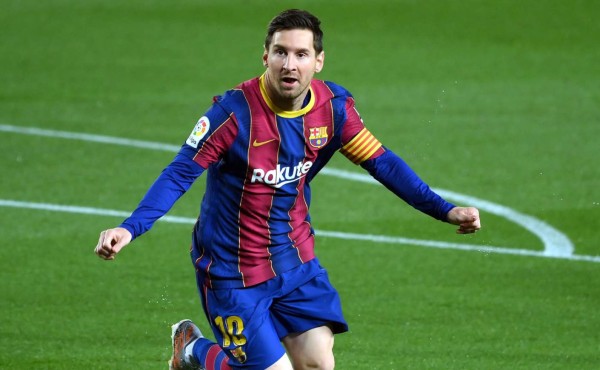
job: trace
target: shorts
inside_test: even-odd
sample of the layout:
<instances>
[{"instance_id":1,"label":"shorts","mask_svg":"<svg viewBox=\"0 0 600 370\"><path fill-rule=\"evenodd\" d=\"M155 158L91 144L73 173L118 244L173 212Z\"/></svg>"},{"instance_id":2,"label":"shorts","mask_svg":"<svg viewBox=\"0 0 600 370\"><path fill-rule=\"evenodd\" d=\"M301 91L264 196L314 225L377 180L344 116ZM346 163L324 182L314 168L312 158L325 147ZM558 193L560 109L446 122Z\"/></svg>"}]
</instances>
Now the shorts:
<instances>
[{"instance_id":1,"label":"shorts","mask_svg":"<svg viewBox=\"0 0 600 370\"><path fill-rule=\"evenodd\" d=\"M234 368L255 369L264 369L272 365L284 355L285 350L280 340L292 333L298 333L322 326L329 326L335 334L347 331L348 327L342 313L340 298L337 292L330 283L326 272L320 265L316 258L308 262L258 285L246 288L226 289L210 289L201 283L204 279L198 278L203 306L217 342L229 357L228 364Z\"/></svg>"}]
</instances>

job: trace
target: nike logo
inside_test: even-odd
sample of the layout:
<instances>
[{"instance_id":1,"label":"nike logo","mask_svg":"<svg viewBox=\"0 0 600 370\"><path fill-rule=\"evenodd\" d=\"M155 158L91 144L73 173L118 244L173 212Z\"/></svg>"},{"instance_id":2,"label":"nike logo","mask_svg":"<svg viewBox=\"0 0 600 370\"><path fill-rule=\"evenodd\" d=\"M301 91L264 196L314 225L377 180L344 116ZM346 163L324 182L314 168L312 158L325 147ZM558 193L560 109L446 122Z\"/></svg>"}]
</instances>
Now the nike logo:
<instances>
[{"instance_id":1,"label":"nike logo","mask_svg":"<svg viewBox=\"0 0 600 370\"><path fill-rule=\"evenodd\" d=\"M255 139L252 145L255 147L259 147L268 143L276 140L277 139L272 139L260 142Z\"/></svg>"}]
</instances>

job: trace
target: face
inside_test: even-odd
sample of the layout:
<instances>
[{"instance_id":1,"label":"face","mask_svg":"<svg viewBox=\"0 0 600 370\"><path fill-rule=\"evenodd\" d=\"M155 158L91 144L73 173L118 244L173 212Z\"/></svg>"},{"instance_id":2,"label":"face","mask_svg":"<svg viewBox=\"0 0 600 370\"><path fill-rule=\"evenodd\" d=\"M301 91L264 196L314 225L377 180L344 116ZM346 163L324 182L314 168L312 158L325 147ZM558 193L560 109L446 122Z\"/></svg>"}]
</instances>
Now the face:
<instances>
[{"instance_id":1,"label":"face","mask_svg":"<svg viewBox=\"0 0 600 370\"><path fill-rule=\"evenodd\" d=\"M312 31L304 29L294 29L275 32L268 50L264 50L263 63L267 68L265 78L267 91L271 99L279 108L292 111L301 109L304 100L314 74L320 72L323 67L324 59L324 51L317 55L314 48Z\"/></svg>"}]
</instances>

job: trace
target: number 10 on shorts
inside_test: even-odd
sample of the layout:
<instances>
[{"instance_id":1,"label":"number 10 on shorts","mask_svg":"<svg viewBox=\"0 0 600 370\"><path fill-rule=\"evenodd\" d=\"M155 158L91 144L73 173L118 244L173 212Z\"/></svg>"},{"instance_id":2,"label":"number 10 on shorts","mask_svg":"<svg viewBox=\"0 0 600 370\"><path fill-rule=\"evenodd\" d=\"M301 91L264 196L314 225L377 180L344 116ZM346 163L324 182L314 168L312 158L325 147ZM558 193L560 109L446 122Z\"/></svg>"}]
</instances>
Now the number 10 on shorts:
<instances>
[{"instance_id":1,"label":"number 10 on shorts","mask_svg":"<svg viewBox=\"0 0 600 370\"><path fill-rule=\"evenodd\" d=\"M245 345L247 341L246 337L242 333L244 329L244 324L242 320L239 316L230 316L225 319L220 316L215 317L215 323L219 329L223 336L223 347L229 347L233 343L236 347Z\"/></svg>"}]
</instances>

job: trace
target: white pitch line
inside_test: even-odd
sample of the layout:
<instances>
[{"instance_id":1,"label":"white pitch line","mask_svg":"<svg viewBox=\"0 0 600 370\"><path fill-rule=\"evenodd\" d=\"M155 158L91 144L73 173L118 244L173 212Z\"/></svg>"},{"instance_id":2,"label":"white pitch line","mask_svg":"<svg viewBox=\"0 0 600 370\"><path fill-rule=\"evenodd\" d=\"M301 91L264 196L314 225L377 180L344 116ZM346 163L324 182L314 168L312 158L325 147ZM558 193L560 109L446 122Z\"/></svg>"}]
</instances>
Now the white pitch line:
<instances>
[{"instance_id":1,"label":"white pitch line","mask_svg":"<svg viewBox=\"0 0 600 370\"><path fill-rule=\"evenodd\" d=\"M544 245L544 252L531 251L531 253L540 253L547 257L558 257L567 258L573 255L574 246L567 236L546 223L531 216L520 213L510 208L481 199L443 189L433 189L439 194L445 198L474 206L491 213L505 218L523 227L538 237ZM162 143L113 137L101 135L80 133L52 130L34 127L28 127L0 124L0 131L31 135L87 141L172 152L177 152L181 147ZM355 181L380 184L368 175L330 168L325 168L321 170L322 174ZM418 243L435 243L439 242L422 240ZM471 246L464 244L455 244L455 249L462 245L470 248Z\"/></svg>"},{"instance_id":2,"label":"white pitch line","mask_svg":"<svg viewBox=\"0 0 600 370\"><path fill-rule=\"evenodd\" d=\"M544 246L544 254L548 256L566 257L572 255L574 251L574 246L567 236L546 223L531 216L516 211L510 208L489 201L443 189L435 188L434 191L446 199L470 205L507 219L518 225L519 225L538 237L542 242ZM379 185L381 184L369 175L356 173L337 169L323 168L320 173L351 180Z\"/></svg>"},{"instance_id":3,"label":"white pitch line","mask_svg":"<svg viewBox=\"0 0 600 370\"><path fill-rule=\"evenodd\" d=\"M415 239L391 236L362 234L345 233L333 231L316 230L317 236L351 240L361 240L380 243L395 244L401 244L416 245L431 248L460 250L467 251L474 251L486 253L502 254L539 257L596 262L600 262L600 256L577 255L573 254L568 256L552 255L545 253L545 251L537 251L526 249L520 249L504 247L476 245L470 244L445 242Z\"/></svg>"},{"instance_id":4,"label":"white pitch line","mask_svg":"<svg viewBox=\"0 0 600 370\"><path fill-rule=\"evenodd\" d=\"M4 124L0 124L0 131L37 136L67 139L78 140L90 142L104 143L108 144L157 150L171 152L177 152L181 147L173 145L156 142L128 139L101 135L51 130L34 127L24 127Z\"/></svg>"},{"instance_id":5,"label":"white pitch line","mask_svg":"<svg viewBox=\"0 0 600 370\"><path fill-rule=\"evenodd\" d=\"M549 255L541 251L492 246L488 246L458 243L424 240L392 236L350 233L334 231L320 230L315 230L316 236L321 237L357 241L365 241L388 244L413 245L430 248L460 250L465 251L474 251L484 253L504 254L524 256L544 257L571 260L577 260L593 262L600 262L600 256L591 256L579 255L561 256ZM116 210L76 206L72 206L44 203L26 202L3 199L0 199L0 206L24 209L32 209L44 211L60 212L78 214L105 216L124 218L129 216L130 212ZM195 218L173 216L165 215L159 221L168 223L187 224L191 225L197 222Z\"/></svg>"}]
</instances>

